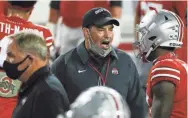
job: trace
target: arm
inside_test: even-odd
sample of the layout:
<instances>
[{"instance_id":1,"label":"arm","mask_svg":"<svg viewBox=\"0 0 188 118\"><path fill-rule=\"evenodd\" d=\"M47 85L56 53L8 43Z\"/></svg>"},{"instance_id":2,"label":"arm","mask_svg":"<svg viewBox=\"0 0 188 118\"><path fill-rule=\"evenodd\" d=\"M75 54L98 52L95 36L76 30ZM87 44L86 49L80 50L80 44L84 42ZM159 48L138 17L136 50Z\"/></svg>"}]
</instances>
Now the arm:
<instances>
[{"instance_id":1,"label":"arm","mask_svg":"<svg viewBox=\"0 0 188 118\"><path fill-rule=\"evenodd\" d=\"M51 1L50 4L50 9L49 20L48 21L53 23L56 24L57 24L58 19L59 19L60 14L59 10L60 10L59 4L60 6L60 1Z\"/></svg>"},{"instance_id":2,"label":"arm","mask_svg":"<svg viewBox=\"0 0 188 118\"><path fill-rule=\"evenodd\" d=\"M131 63L130 71L128 72L132 72L132 77L130 77L129 88L127 98L127 102L129 105L131 113L131 118L145 118L147 114L148 106L147 108L146 97L144 90L141 86L141 85L138 74L136 67L133 61Z\"/></svg>"},{"instance_id":3,"label":"arm","mask_svg":"<svg viewBox=\"0 0 188 118\"><path fill-rule=\"evenodd\" d=\"M175 86L172 82L166 81L161 81L163 82L158 83L152 87L153 98L152 105L152 118L170 118L170 115L172 110L174 94L175 94Z\"/></svg>"},{"instance_id":4,"label":"arm","mask_svg":"<svg viewBox=\"0 0 188 118\"><path fill-rule=\"evenodd\" d=\"M122 13L122 1L110 1L110 11L112 15L112 17L116 19L120 22L120 20ZM119 46L121 38L121 30L119 25L119 27L115 26L113 30L114 34L114 40L112 42L112 46L117 47Z\"/></svg>"},{"instance_id":5,"label":"arm","mask_svg":"<svg viewBox=\"0 0 188 118\"><path fill-rule=\"evenodd\" d=\"M112 13L112 17L119 19L121 18L122 10L122 1L110 1L110 12Z\"/></svg>"},{"instance_id":6,"label":"arm","mask_svg":"<svg viewBox=\"0 0 188 118\"><path fill-rule=\"evenodd\" d=\"M66 72L65 68L66 64L65 66L64 56L60 55L62 56L60 56L55 60L51 66L51 70L54 75L58 78L64 87L65 87L64 82L65 77L66 73L65 70Z\"/></svg>"},{"instance_id":7,"label":"arm","mask_svg":"<svg viewBox=\"0 0 188 118\"><path fill-rule=\"evenodd\" d=\"M46 27L48 27L54 37L55 37L56 33L55 34L56 30L56 27L58 20L60 16L59 7L60 1L51 1L50 4L50 10L48 22L46 25Z\"/></svg>"}]
</instances>

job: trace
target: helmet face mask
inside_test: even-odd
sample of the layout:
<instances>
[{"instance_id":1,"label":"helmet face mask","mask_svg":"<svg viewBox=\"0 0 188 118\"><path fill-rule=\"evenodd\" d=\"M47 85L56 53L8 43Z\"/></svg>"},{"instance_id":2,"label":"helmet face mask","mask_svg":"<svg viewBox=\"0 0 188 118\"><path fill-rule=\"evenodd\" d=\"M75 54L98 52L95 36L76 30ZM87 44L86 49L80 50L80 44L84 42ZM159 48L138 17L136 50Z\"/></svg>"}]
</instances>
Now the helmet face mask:
<instances>
[{"instance_id":1,"label":"helmet face mask","mask_svg":"<svg viewBox=\"0 0 188 118\"><path fill-rule=\"evenodd\" d=\"M147 36L150 31L145 27L142 28L138 28L140 29L138 31L141 38L133 43L133 50L136 57L142 59L143 62L148 62L148 61L145 56L146 56L148 51L151 50L151 45L154 43L152 42L148 40L147 41Z\"/></svg>"},{"instance_id":2,"label":"helmet face mask","mask_svg":"<svg viewBox=\"0 0 188 118\"><path fill-rule=\"evenodd\" d=\"M172 12L166 10L162 10L157 13L155 11L151 11L143 17L137 29L139 30L137 31L141 34L141 38L133 44L136 49L139 52L136 55L137 58L141 58L144 62L149 62L147 58L150 56L151 52L156 50L158 46L165 47L169 47L180 48L182 45L183 44L181 40L182 40L183 36L183 23L179 17L180 16L178 16Z\"/></svg>"}]
</instances>

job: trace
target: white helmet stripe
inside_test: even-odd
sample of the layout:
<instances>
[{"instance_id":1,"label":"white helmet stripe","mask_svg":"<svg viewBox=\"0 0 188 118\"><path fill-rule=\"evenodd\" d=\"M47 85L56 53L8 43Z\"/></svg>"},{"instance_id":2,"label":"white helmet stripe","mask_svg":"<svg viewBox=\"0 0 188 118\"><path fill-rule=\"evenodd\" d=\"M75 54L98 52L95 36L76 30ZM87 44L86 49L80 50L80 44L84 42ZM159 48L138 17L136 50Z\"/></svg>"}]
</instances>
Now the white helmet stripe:
<instances>
[{"instance_id":1,"label":"white helmet stripe","mask_svg":"<svg viewBox=\"0 0 188 118\"><path fill-rule=\"evenodd\" d=\"M184 31L183 33L183 31L184 25L180 17L175 14L171 12L172 14L177 20L180 27L179 28L179 36L178 41L182 42L183 38Z\"/></svg>"}]
</instances>

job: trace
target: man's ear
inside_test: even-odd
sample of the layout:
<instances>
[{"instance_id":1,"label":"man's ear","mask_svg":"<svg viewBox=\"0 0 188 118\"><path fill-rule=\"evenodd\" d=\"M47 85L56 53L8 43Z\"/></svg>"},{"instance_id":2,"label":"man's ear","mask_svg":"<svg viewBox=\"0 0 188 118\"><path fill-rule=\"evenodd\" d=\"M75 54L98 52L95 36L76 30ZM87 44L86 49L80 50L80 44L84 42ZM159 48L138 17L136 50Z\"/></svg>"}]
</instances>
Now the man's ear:
<instances>
[{"instance_id":1,"label":"man's ear","mask_svg":"<svg viewBox=\"0 0 188 118\"><path fill-rule=\"evenodd\" d=\"M30 55L29 53L28 58L32 63L35 58L35 56L31 54Z\"/></svg>"},{"instance_id":2,"label":"man's ear","mask_svg":"<svg viewBox=\"0 0 188 118\"><path fill-rule=\"evenodd\" d=\"M83 33L85 38L88 39L89 37L89 29L84 27L83 29L82 27Z\"/></svg>"},{"instance_id":3,"label":"man's ear","mask_svg":"<svg viewBox=\"0 0 188 118\"><path fill-rule=\"evenodd\" d=\"M30 15L32 14L33 8L32 9L28 11L27 16L29 20Z\"/></svg>"}]
</instances>

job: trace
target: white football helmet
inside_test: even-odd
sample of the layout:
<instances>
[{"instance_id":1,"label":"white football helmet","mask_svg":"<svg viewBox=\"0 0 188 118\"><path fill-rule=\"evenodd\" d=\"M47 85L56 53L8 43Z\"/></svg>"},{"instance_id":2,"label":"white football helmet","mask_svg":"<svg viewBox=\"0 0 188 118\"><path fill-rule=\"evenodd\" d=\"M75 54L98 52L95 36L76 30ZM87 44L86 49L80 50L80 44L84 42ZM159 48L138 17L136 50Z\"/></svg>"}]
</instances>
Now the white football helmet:
<instances>
[{"instance_id":1,"label":"white football helmet","mask_svg":"<svg viewBox=\"0 0 188 118\"><path fill-rule=\"evenodd\" d=\"M148 57L151 53L153 51L159 46L164 47L171 47L178 48L182 47L183 31L184 26L182 21L179 16L172 12L167 10L159 10L158 12L154 10L150 11L143 17L143 18L137 28L138 32L141 34L141 38L133 44L134 48L137 48L138 52L139 53L135 55L139 58L142 58L143 61L148 61L147 59Z\"/></svg>"},{"instance_id":2,"label":"white football helmet","mask_svg":"<svg viewBox=\"0 0 188 118\"><path fill-rule=\"evenodd\" d=\"M69 118L130 118L130 113L128 105L125 103L121 95L116 91L110 88L101 86L96 86L98 87L92 87L80 94L73 104L71 104L71 106L70 110L66 113L66 117Z\"/></svg>"}]
</instances>

